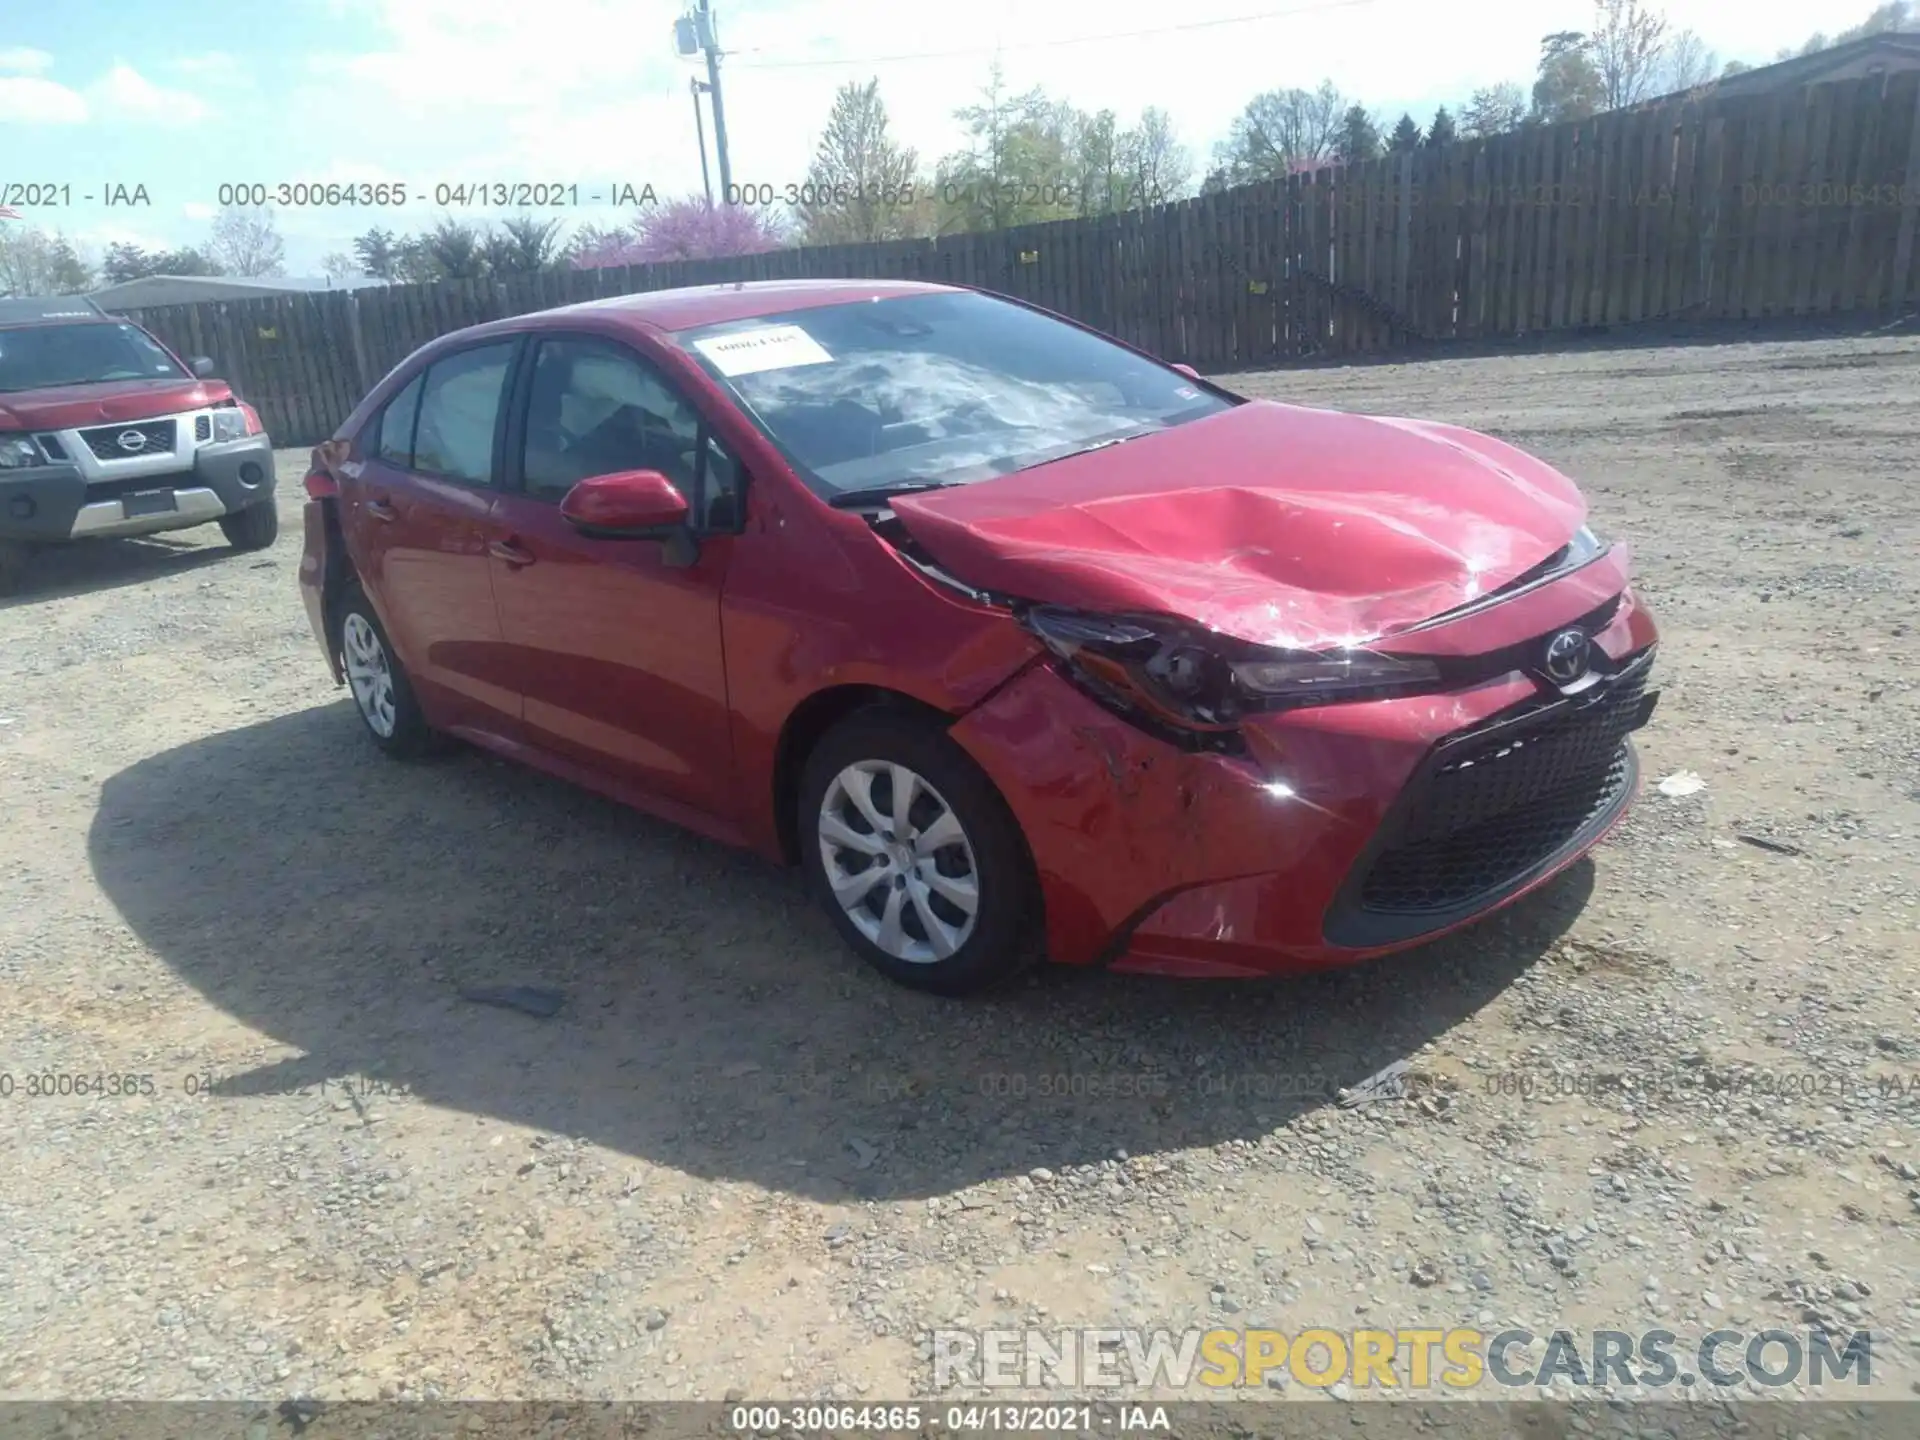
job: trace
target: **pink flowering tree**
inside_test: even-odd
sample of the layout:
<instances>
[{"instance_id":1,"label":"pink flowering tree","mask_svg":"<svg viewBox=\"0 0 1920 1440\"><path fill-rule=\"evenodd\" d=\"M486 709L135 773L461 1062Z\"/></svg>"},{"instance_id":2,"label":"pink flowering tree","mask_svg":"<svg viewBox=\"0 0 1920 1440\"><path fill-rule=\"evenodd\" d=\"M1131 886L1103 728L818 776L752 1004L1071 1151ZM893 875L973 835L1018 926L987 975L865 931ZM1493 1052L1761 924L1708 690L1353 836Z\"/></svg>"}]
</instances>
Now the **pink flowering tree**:
<instances>
[{"instance_id":1,"label":"pink flowering tree","mask_svg":"<svg viewBox=\"0 0 1920 1440\"><path fill-rule=\"evenodd\" d=\"M574 254L573 264L582 269L676 260L701 259L752 254L780 248L787 238L777 216L762 208L739 205L708 204L703 196L694 195L642 209L627 227L592 239Z\"/></svg>"}]
</instances>

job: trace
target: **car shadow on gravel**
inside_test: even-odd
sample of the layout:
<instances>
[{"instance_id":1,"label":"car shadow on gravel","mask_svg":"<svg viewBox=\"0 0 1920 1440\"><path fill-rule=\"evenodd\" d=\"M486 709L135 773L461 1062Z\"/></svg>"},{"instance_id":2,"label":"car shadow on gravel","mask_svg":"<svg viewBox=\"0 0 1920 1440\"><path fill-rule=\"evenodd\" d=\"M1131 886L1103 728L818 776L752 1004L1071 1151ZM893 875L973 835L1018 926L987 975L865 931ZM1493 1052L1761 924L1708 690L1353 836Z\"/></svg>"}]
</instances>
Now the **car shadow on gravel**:
<instances>
[{"instance_id":1,"label":"car shadow on gravel","mask_svg":"<svg viewBox=\"0 0 1920 1440\"><path fill-rule=\"evenodd\" d=\"M217 1053L184 1062L233 1104L346 1078L367 1107L422 1101L579 1138L702 1177L741 1180L822 1201L924 1197L1028 1170L1254 1138L1329 1100L1484 1007L1567 929L1592 888L1586 861L1498 918L1405 956L1300 980L1251 983L1170 981L1048 968L987 998L945 1002L890 986L851 957L794 874L474 751L407 766L375 754L345 700L198 740L139 762L106 780L88 842L97 881L143 942L216 1006L271 1038L250 1054ZM462 1001L462 988L512 983L564 990L566 1006L548 1021Z\"/></svg>"},{"instance_id":2,"label":"car shadow on gravel","mask_svg":"<svg viewBox=\"0 0 1920 1440\"><path fill-rule=\"evenodd\" d=\"M19 593L0 599L0 611L158 580L223 560L238 564L261 558L243 556L222 541L217 530L209 530L215 543L184 538L185 531L130 539L92 539L48 547L33 552Z\"/></svg>"}]
</instances>

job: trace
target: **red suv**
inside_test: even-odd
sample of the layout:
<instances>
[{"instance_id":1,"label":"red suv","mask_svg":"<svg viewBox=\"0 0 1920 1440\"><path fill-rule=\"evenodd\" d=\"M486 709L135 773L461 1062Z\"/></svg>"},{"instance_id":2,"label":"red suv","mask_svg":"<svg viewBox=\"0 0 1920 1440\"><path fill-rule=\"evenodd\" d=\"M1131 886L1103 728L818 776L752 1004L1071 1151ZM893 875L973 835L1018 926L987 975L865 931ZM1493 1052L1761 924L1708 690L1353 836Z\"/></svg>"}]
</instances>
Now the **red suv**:
<instances>
[{"instance_id":1,"label":"red suv","mask_svg":"<svg viewBox=\"0 0 1920 1440\"><path fill-rule=\"evenodd\" d=\"M950 995L978 987L1033 957L1191 975L1252 975L1350 961L1424 940L1516 898L1590 849L1630 804L1638 774L1629 734L1649 717L1654 625L1629 586L1626 552L1594 537L1573 483L1508 444L1451 426L1249 401L1076 324L1002 297L925 284L824 281L721 286L629 296L486 324L435 340L388 376L312 460L301 579L313 630L379 747L404 756L450 734L807 871L851 947L893 979Z\"/></svg>"},{"instance_id":2,"label":"red suv","mask_svg":"<svg viewBox=\"0 0 1920 1440\"><path fill-rule=\"evenodd\" d=\"M184 363L146 331L83 300L0 299L0 594L20 587L33 548L90 537L142 535L218 522L231 545L248 551L272 544L277 532L272 450L256 413L211 374L211 360Z\"/></svg>"}]
</instances>

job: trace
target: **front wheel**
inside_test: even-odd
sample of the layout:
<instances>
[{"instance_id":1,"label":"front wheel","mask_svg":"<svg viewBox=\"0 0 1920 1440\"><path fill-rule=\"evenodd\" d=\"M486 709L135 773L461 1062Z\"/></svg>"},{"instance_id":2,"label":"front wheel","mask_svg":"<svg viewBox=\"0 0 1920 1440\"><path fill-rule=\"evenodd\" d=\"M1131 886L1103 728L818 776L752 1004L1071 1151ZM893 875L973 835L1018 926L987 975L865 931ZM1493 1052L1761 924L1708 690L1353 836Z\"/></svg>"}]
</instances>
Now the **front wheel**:
<instances>
[{"instance_id":1,"label":"front wheel","mask_svg":"<svg viewBox=\"0 0 1920 1440\"><path fill-rule=\"evenodd\" d=\"M278 532L277 502L270 499L221 517L218 523L228 543L238 550L249 551L264 549L273 544Z\"/></svg>"},{"instance_id":2,"label":"front wheel","mask_svg":"<svg viewBox=\"0 0 1920 1440\"><path fill-rule=\"evenodd\" d=\"M1022 967L1035 954L1036 885L1017 823L980 767L938 728L912 717L868 712L848 718L824 737L807 761L801 786L798 834L814 890L846 940L867 962L899 984L956 997L981 989Z\"/></svg>"}]
</instances>

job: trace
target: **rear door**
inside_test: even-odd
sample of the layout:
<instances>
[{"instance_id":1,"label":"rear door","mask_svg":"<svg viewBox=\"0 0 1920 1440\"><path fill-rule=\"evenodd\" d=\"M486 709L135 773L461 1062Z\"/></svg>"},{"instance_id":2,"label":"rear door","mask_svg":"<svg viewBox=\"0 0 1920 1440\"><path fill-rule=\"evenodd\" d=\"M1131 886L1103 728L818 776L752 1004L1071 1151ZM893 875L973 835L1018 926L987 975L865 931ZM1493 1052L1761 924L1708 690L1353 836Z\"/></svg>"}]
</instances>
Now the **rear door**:
<instances>
[{"instance_id":1,"label":"rear door","mask_svg":"<svg viewBox=\"0 0 1920 1440\"><path fill-rule=\"evenodd\" d=\"M511 737L518 735L520 698L504 646L492 586L488 546L498 539L496 510L508 386L520 342L516 336L441 355L392 399L366 431L360 473L342 484L342 523L350 554L432 722L444 728L473 728Z\"/></svg>"},{"instance_id":2,"label":"rear door","mask_svg":"<svg viewBox=\"0 0 1920 1440\"><path fill-rule=\"evenodd\" d=\"M607 337L552 332L533 338L518 391L508 457L509 482L497 501L502 540L491 563L503 632L524 687L523 717L527 740L664 801L723 819L733 815L731 734L720 621L721 593L742 508L740 468L692 404L638 351ZM558 512L571 485L591 475L636 469L663 471L688 498L698 554L683 564L662 541L593 539L581 536Z\"/></svg>"}]
</instances>

